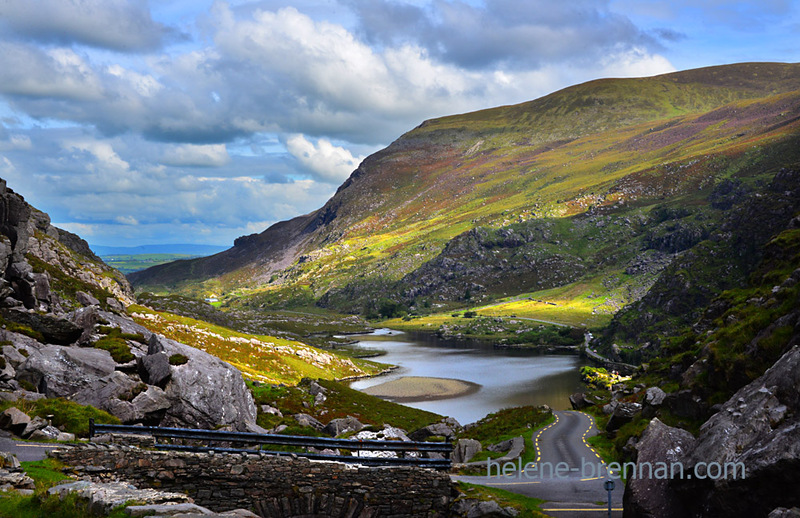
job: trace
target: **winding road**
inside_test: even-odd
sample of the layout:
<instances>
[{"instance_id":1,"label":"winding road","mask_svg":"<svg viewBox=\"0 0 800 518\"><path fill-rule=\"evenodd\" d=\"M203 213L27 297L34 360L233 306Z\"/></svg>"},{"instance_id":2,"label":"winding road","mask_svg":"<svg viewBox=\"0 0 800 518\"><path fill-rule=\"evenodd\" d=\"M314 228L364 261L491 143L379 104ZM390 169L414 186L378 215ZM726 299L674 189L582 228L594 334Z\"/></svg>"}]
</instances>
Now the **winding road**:
<instances>
[{"instance_id":1,"label":"winding road","mask_svg":"<svg viewBox=\"0 0 800 518\"><path fill-rule=\"evenodd\" d=\"M536 468L529 466L520 466L521 462L503 466L496 463L491 465L489 476L454 476L452 479L476 484L496 487L520 494L547 500L541 507L546 514L559 518L588 517L598 518L607 515L608 509L607 502L608 494L604 487L605 479L605 464L585 440L597 433L593 419L585 413L572 411L555 411L555 423L533 433L532 439L536 448ZM615 488L612 492L612 517L622 517L622 504L623 486L620 480L615 480Z\"/></svg>"}]
</instances>

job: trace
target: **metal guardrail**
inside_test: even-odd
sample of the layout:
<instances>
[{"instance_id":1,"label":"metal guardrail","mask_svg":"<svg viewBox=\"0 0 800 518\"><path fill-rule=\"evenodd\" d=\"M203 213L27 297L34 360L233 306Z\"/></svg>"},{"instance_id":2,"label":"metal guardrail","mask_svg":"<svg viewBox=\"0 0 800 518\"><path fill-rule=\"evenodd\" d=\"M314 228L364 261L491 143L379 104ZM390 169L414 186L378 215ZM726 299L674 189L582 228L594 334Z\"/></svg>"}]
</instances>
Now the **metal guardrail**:
<instances>
[{"instance_id":1,"label":"metal guardrail","mask_svg":"<svg viewBox=\"0 0 800 518\"><path fill-rule=\"evenodd\" d=\"M99 433L121 433L154 436L156 448L166 450L231 453L261 453L273 455L294 455L315 460L326 460L375 466L408 465L419 467L449 470L452 464L450 457L453 447L449 440L443 443L323 438L316 437L270 434L146 426L96 424L92 418L89 422L89 438ZM300 448L333 449L342 449L359 452L364 451L376 451L397 452L397 457L368 457L345 455L333 455L311 452L270 451L262 449L260 445L292 446ZM177 439L206 442L207 445L159 443L159 439ZM227 446L211 446L210 443L226 443L258 445L258 449ZM422 456L431 453L442 454L444 458L431 458ZM408 452L416 454L412 457L407 457Z\"/></svg>"}]
</instances>

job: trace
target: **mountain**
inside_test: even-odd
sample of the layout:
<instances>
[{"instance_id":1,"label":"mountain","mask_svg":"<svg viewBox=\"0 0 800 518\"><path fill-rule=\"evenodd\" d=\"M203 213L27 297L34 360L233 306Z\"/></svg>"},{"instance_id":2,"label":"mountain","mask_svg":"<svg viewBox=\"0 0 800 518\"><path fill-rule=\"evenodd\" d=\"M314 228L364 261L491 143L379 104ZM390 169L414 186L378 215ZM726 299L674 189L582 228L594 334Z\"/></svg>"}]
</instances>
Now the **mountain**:
<instances>
[{"instance_id":1,"label":"mountain","mask_svg":"<svg viewBox=\"0 0 800 518\"><path fill-rule=\"evenodd\" d=\"M119 255L164 254L176 254L196 256L203 256L210 255L224 251L228 247L217 245L189 244L156 244L154 245L122 246L111 246L95 245L91 246L92 250L99 256Z\"/></svg>"},{"instance_id":2,"label":"mountain","mask_svg":"<svg viewBox=\"0 0 800 518\"><path fill-rule=\"evenodd\" d=\"M210 257L157 266L128 276L137 289L198 295L208 291L229 293L229 304L268 306L313 303L351 312L374 313L387 303L411 311L434 304L474 305L511 295L560 290L560 296L585 305L587 315L611 315L643 298L673 261L707 240L724 222L736 196L761 190L782 167L795 167L800 161L800 64L744 63L635 79L604 79L578 85L526 103L426 121L384 149L366 158L321 209L236 240L233 248Z\"/></svg>"}]
</instances>

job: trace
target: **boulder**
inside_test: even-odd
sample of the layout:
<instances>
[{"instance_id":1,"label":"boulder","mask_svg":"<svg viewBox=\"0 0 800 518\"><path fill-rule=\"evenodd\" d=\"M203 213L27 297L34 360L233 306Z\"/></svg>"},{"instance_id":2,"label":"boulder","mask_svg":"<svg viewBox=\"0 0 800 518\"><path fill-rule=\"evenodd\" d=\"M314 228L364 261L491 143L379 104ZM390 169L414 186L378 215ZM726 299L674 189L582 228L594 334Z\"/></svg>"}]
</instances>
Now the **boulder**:
<instances>
[{"instance_id":1,"label":"boulder","mask_svg":"<svg viewBox=\"0 0 800 518\"><path fill-rule=\"evenodd\" d=\"M142 380L149 385L155 385L161 388L165 388L172 375L168 357L164 352L159 352L154 354L150 354L137 358L137 370Z\"/></svg>"},{"instance_id":2,"label":"boulder","mask_svg":"<svg viewBox=\"0 0 800 518\"><path fill-rule=\"evenodd\" d=\"M49 425L47 420L35 415L27 425L23 431L19 435L24 438L28 437L36 431L44 428Z\"/></svg>"},{"instance_id":3,"label":"boulder","mask_svg":"<svg viewBox=\"0 0 800 518\"><path fill-rule=\"evenodd\" d=\"M155 424L159 423L163 418L171 404L164 390L156 386L150 386L144 391L137 395L131 402L135 409L136 415L146 424L154 423Z\"/></svg>"},{"instance_id":4,"label":"boulder","mask_svg":"<svg viewBox=\"0 0 800 518\"><path fill-rule=\"evenodd\" d=\"M625 424L631 422L637 413L641 411L642 405L638 403L625 403L623 402L616 405L606 426L606 431L616 431Z\"/></svg>"},{"instance_id":5,"label":"boulder","mask_svg":"<svg viewBox=\"0 0 800 518\"><path fill-rule=\"evenodd\" d=\"M108 351L97 349L47 345L31 353L24 363L17 370L17 379L21 381L27 381L48 397L69 397L76 393L93 381L109 375L115 371L116 363Z\"/></svg>"},{"instance_id":6,"label":"boulder","mask_svg":"<svg viewBox=\"0 0 800 518\"><path fill-rule=\"evenodd\" d=\"M776 508L770 512L767 518L800 518L800 508L796 507L791 509L781 508Z\"/></svg>"},{"instance_id":7,"label":"boulder","mask_svg":"<svg viewBox=\"0 0 800 518\"><path fill-rule=\"evenodd\" d=\"M571 405L574 410L581 410L590 406L594 404L587 400L585 393L579 392L573 394L569 396L569 400Z\"/></svg>"},{"instance_id":8,"label":"boulder","mask_svg":"<svg viewBox=\"0 0 800 518\"><path fill-rule=\"evenodd\" d=\"M277 408L264 404L265 405L261 405L260 409L262 413L267 414L274 415L282 418L283 416L282 412Z\"/></svg>"},{"instance_id":9,"label":"boulder","mask_svg":"<svg viewBox=\"0 0 800 518\"><path fill-rule=\"evenodd\" d=\"M633 477L629 472L623 498L624 518L681 518L687 516L687 511L669 484L669 477L652 476L647 466L656 469L660 462L670 466L674 463L680 463L683 457L694 443L694 437L687 431L665 425L655 417L650 423L635 447L637 454L637 476Z\"/></svg>"},{"instance_id":10,"label":"boulder","mask_svg":"<svg viewBox=\"0 0 800 518\"><path fill-rule=\"evenodd\" d=\"M31 419L28 415L15 407L11 407L0 413L0 429L8 430L17 435L21 435L29 424Z\"/></svg>"},{"instance_id":11,"label":"boulder","mask_svg":"<svg viewBox=\"0 0 800 518\"><path fill-rule=\"evenodd\" d=\"M348 432L358 432L366 426L359 421L359 420L351 416L347 416L346 418L340 418L331 420L323 429L323 432L327 434L335 437Z\"/></svg>"},{"instance_id":12,"label":"boulder","mask_svg":"<svg viewBox=\"0 0 800 518\"><path fill-rule=\"evenodd\" d=\"M139 384L120 371L115 371L106 376L94 379L85 384L83 388L73 394L71 399L79 404L92 406L110 413L124 422L135 422L138 417L133 404L129 401Z\"/></svg>"},{"instance_id":13,"label":"boulder","mask_svg":"<svg viewBox=\"0 0 800 518\"><path fill-rule=\"evenodd\" d=\"M43 335L46 342L56 344L67 345L76 342L81 336L83 330L70 321L52 314L42 314L13 308L9 308L2 311L3 318L29 327Z\"/></svg>"},{"instance_id":14,"label":"boulder","mask_svg":"<svg viewBox=\"0 0 800 518\"><path fill-rule=\"evenodd\" d=\"M293 414L294 419L302 426L311 427L321 432L325 427L322 423L312 416L303 413Z\"/></svg>"},{"instance_id":15,"label":"boulder","mask_svg":"<svg viewBox=\"0 0 800 518\"><path fill-rule=\"evenodd\" d=\"M765 516L778 507L792 508L800 506L800 492L796 491L796 482L800 477L800 346L795 345L759 378L742 388L723 404L721 409L703 424L694 447L684 459L685 469L691 472L695 469L708 478L675 481L675 485L685 504L696 514L737 517L752 516ZM714 477L710 463L730 466L728 477Z\"/></svg>"},{"instance_id":16,"label":"boulder","mask_svg":"<svg viewBox=\"0 0 800 518\"><path fill-rule=\"evenodd\" d=\"M239 370L227 363L205 352L175 341L161 337L158 342L167 357L177 353L187 357L188 362L179 366L171 366L171 379L164 389L170 404L161 425L211 429L221 426L231 426L235 429L243 431L256 422L256 407L252 396Z\"/></svg>"},{"instance_id":17,"label":"boulder","mask_svg":"<svg viewBox=\"0 0 800 518\"><path fill-rule=\"evenodd\" d=\"M462 464L470 461L482 448L481 443L474 439L459 439L455 445L452 458L453 463Z\"/></svg>"},{"instance_id":18,"label":"boulder","mask_svg":"<svg viewBox=\"0 0 800 518\"><path fill-rule=\"evenodd\" d=\"M37 441L48 441L52 440L61 441L75 441L75 434L62 432L53 426L48 425L41 429L34 431L29 438L30 440Z\"/></svg>"},{"instance_id":19,"label":"boulder","mask_svg":"<svg viewBox=\"0 0 800 518\"><path fill-rule=\"evenodd\" d=\"M657 407L662 405L666 397L666 393L661 389L657 387L651 387L646 390L645 395L644 403L650 406Z\"/></svg>"},{"instance_id":20,"label":"boulder","mask_svg":"<svg viewBox=\"0 0 800 518\"><path fill-rule=\"evenodd\" d=\"M494 500L483 501L476 499L458 499L451 507L452 516L463 518L496 518L513 517L517 516L518 511L512 507L503 508Z\"/></svg>"},{"instance_id":21,"label":"boulder","mask_svg":"<svg viewBox=\"0 0 800 518\"><path fill-rule=\"evenodd\" d=\"M707 404L698 396L687 389L674 393L668 394L665 399L664 404L668 406L671 412L676 416L695 420L706 418L708 412Z\"/></svg>"},{"instance_id":22,"label":"boulder","mask_svg":"<svg viewBox=\"0 0 800 518\"><path fill-rule=\"evenodd\" d=\"M83 306L99 306L100 302L97 298L85 292L81 291L77 291L75 295L77 301Z\"/></svg>"},{"instance_id":23,"label":"boulder","mask_svg":"<svg viewBox=\"0 0 800 518\"><path fill-rule=\"evenodd\" d=\"M441 436L452 439L456 435L450 425L440 422L419 429L409 434L409 438L413 441L423 441L432 436Z\"/></svg>"}]
</instances>

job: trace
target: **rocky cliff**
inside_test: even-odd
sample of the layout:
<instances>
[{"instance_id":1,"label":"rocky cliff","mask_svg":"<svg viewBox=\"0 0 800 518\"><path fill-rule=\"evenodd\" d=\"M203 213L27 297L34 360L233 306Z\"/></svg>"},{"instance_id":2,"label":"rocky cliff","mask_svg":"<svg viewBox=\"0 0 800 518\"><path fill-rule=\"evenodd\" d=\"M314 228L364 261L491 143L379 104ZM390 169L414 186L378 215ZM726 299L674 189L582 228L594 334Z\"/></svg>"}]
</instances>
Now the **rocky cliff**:
<instances>
[{"instance_id":1,"label":"rocky cliff","mask_svg":"<svg viewBox=\"0 0 800 518\"><path fill-rule=\"evenodd\" d=\"M125 423L142 423L205 428L225 426L239 430L254 430L256 411L253 399L237 369L205 352L153 333L128 317L125 308L134 301L130 285L120 273L104 264L78 236L52 226L47 215L32 207L0 179L0 345L0 399L5 401L62 398L107 411Z\"/></svg>"}]
</instances>

